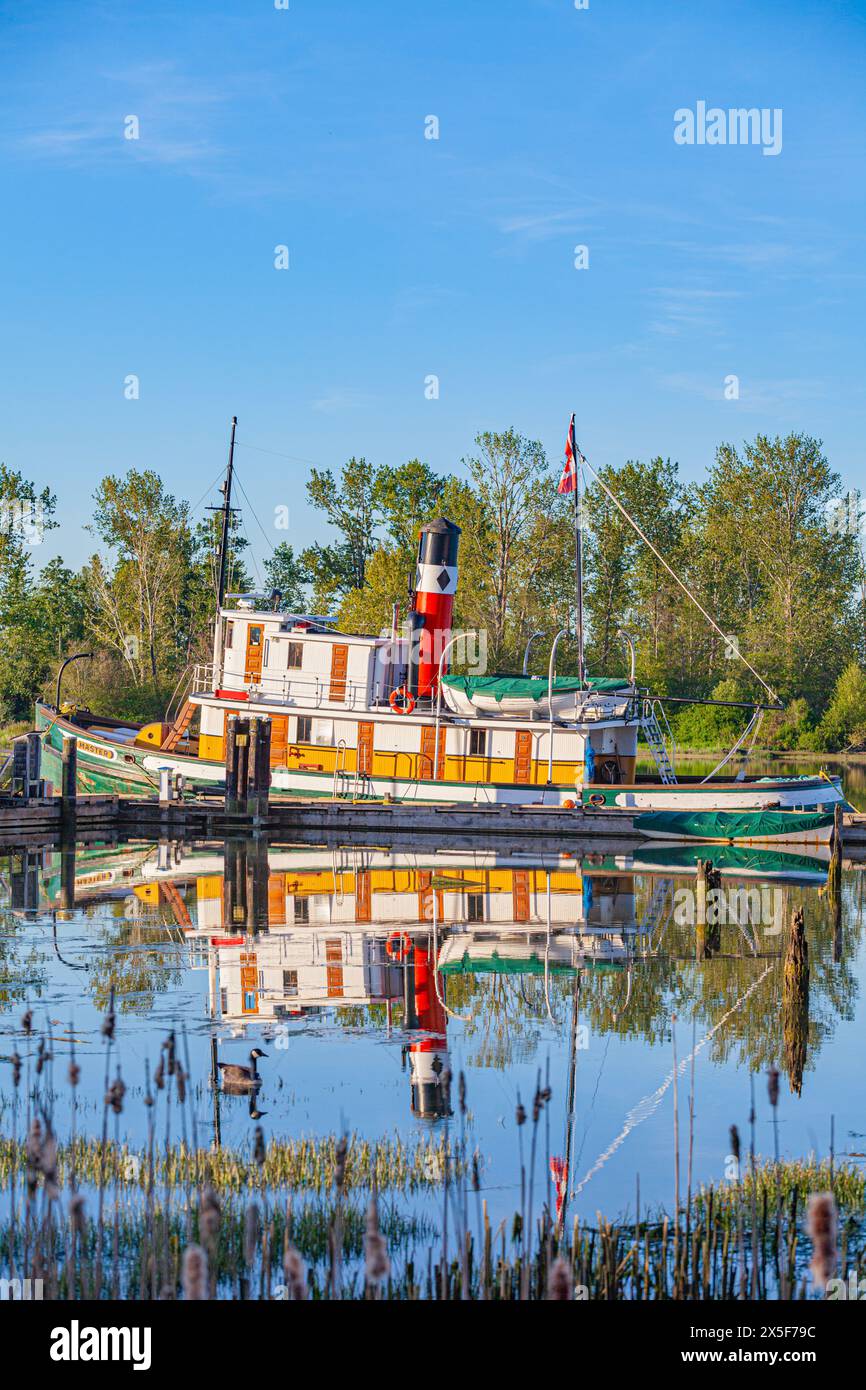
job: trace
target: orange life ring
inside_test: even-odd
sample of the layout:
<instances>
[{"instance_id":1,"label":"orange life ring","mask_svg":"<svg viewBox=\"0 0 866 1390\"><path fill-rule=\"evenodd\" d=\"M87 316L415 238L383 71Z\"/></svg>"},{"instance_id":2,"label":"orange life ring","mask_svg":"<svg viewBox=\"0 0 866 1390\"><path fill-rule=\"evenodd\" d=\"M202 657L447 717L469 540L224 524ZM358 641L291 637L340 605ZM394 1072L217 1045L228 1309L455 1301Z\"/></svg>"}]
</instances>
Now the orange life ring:
<instances>
[{"instance_id":1,"label":"orange life ring","mask_svg":"<svg viewBox=\"0 0 866 1390\"><path fill-rule=\"evenodd\" d=\"M403 714L411 714L415 707L416 702L414 696L403 686L392 691L389 697L389 703L392 711Z\"/></svg>"},{"instance_id":2,"label":"orange life ring","mask_svg":"<svg viewBox=\"0 0 866 1390\"><path fill-rule=\"evenodd\" d=\"M408 956L412 948L412 942L406 933L394 932L386 941L386 953L392 961L404 961Z\"/></svg>"}]
</instances>

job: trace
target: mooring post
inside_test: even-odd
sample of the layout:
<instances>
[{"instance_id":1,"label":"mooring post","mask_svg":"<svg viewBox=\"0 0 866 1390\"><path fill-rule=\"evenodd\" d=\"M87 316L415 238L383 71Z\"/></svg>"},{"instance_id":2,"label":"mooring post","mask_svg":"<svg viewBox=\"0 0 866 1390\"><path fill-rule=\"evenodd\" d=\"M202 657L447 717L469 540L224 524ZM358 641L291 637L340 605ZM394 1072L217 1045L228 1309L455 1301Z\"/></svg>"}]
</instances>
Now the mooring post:
<instances>
[{"instance_id":1,"label":"mooring post","mask_svg":"<svg viewBox=\"0 0 866 1390\"><path fill-rule=\"evenodd\" d=\"M77 816L77 740L73 738L66 738L63 743L61 761L61 826L64 832L74 834Z\"/></svg>"},{"instance_id":2,"label":"mooring post","mask_svg":"<svg viewBox=\"0 0 866 1390\"><path fill-rule=\"evenodd\" d=\"M237 716L233 714L228 716L226 723L225 752L225 807L226 813L233 813L237 808L237 747L236 743L237 727Z\"/></svg>"},{"instance_id":3,"label":"mooring post","mask_svg":"<svg viewBox=\"0 0 866 1390\"><path fill-rule=\"evenodd\" d=\"M243 808L248 816L255 818L258 813L259 748L261 731L261 719L257 716L251 716L249 720L249 741L247 759L247 776L246 797L244 802L241 792Z\"/></svg>"},{"instance_id":4,"label":"mooring post","mask_svg":"<svg viewBox=\"0 0 866 1390\"><path fill-rule=\"evenodd\" d=\"M41 764L42 740L39 731L29 731L26 736L27 758L26 776L27 782L25 795L29 798L42 798L44 791L41 776Z\"/></svg>"},{"instance_id":5,"label":"mooring post","mask_svg":"<svg viewBox=\"0 0 866 1390\"><path fill-rule=\"evenodd\" d=\"M235 751L236 779L236 788L231 812L235 814L246 811L247 787L249 774L250 730L250 721L248 717L238 716L236 720ZM228 805L225 810L230 811Z\"/></svg>"}]
</instances>

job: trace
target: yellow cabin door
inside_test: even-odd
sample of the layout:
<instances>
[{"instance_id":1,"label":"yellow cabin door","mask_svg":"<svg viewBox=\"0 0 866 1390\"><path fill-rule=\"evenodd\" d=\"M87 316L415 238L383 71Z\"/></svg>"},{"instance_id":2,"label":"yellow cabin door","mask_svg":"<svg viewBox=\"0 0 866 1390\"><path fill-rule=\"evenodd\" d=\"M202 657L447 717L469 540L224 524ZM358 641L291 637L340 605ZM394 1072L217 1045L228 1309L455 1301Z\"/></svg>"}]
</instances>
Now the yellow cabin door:
<instances>
[{"instance_id":1,"label":"yellow cabin door","mask_svg":"<svg viewBox=\"0 0 866 1390\"><path fill-rule=\"evenodd\" d=\"M532 754L532 733L528 731L518 731L515 736L515 749L513 779L515 783L525 784L531 782Z\"/></svg>"},{"instance_id":2,"label":"yellow cabin door","mask_svg":"<svg viewBox=\"0 0 866 1390\"><path fill-rule=\"evenodd\" d=\"M329 700L333 702L345 702L348 655L348 644L335 644L332 649Z\"/></svg>"},{"instance_id":3,"label":"yellow cabin door","mask_svg":"<svg viewBox=\"0 0 866 1390\"><path fill-rule=\"evenodd\" d=\"M285 767L287 763L288 739L288 716L271 716L271 734L270 767Z\"/></svg>"},{"instance_id":4,"label":"yellow cabin door","mask_svg":"<svg viewBox=\"0 0 866 1390\"><path fill-rule=\"evenodd\" d=\"M247 682L258 682L261 676L263 649L263 630L261 625L250 624L248 627L247 636L245 675Z\"/></svg>"},{"instance_id":5,"label":"yellow cabin door","mask_svg":"<svg viewBox=\"0 0 866 1390\"><path fill-rule=\"evenodd\" d=\"M419 779L433 780L433 762L435 753L436 735L435 726L423 726L421 733L421 743L418 775ZM444 776L446 731L440 727L438 756L437 779L441 780Z\"/></svg>"},{"instance_id":6,"label":"yellow cabin door","mask_svg":"<svg viewBox=\"0 0 866 1390\"><path fill-rule=\"evenodd\" d=\"M268 888L268 918L270 927L286 924L286 876L282 872L269 875Z\"/></svg>"},{"instance_id":7,"label":"yellow cabin door","mask_svg":"<svg viewBox=\"0 0 866 1390\"><path fill-rule=\"evenodd\" d=\"M363 722L358 724L358 747L357 752L359 772L372 775L373 769L374 727L373 722Z\"/></svg>"}]
</instances>

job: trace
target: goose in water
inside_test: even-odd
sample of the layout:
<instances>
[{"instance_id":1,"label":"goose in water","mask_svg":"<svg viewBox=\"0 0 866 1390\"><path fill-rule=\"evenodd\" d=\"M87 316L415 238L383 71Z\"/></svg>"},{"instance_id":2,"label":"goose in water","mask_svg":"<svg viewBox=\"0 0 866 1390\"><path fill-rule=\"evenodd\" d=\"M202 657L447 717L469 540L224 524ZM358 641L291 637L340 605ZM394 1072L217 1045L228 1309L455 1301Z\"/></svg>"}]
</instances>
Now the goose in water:
<instances>
[{"instance_id":1,"label":"goose in water","mask_svg":"<svg viewBox=\"0 0 866 1390\"><path fill-rule=\"evenodd\" d=\"M222 1076L223 1090L246 1091L261 1085L262 1079L257 1072L257 1059L268 1055L255 1047L250 1054L250 1066L245 1066L235 1063L219 1062L218 1066Z\"/></svg>"}]
</instances>

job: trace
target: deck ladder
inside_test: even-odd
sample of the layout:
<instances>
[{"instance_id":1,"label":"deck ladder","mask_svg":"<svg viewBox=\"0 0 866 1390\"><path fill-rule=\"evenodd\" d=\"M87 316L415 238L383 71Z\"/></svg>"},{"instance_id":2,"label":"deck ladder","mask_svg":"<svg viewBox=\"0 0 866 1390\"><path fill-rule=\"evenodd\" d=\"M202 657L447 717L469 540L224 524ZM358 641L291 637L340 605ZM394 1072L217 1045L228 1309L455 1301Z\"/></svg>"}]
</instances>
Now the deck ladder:
<instances>
[{"instance_id":1,"label":"deck ladder","mask_svg":"<svg viewBox=\"0 0 866 1390\"><path fill-rule=\"evenodd\" d=\"M641 721L641 727L645 741L651 752L663 784L676 784L677 779L672 760L668 750L668 740L673 750L673 740L668 720L656 701L644 701ZM664 729L659 719L659 713L664 723Z\"/></svg>"},{"instance_id":2,"label":"deck ladder","mask_svg":"<svg viewBox=\"0 0 866 1390\"><path fill-rule=\"evenodd\" d=\"M161 745L161 751L169 752L174 751L181 740L187 732L197 707L187 699L179 714L168 731Z\"/></svg>"}]
</instances>

